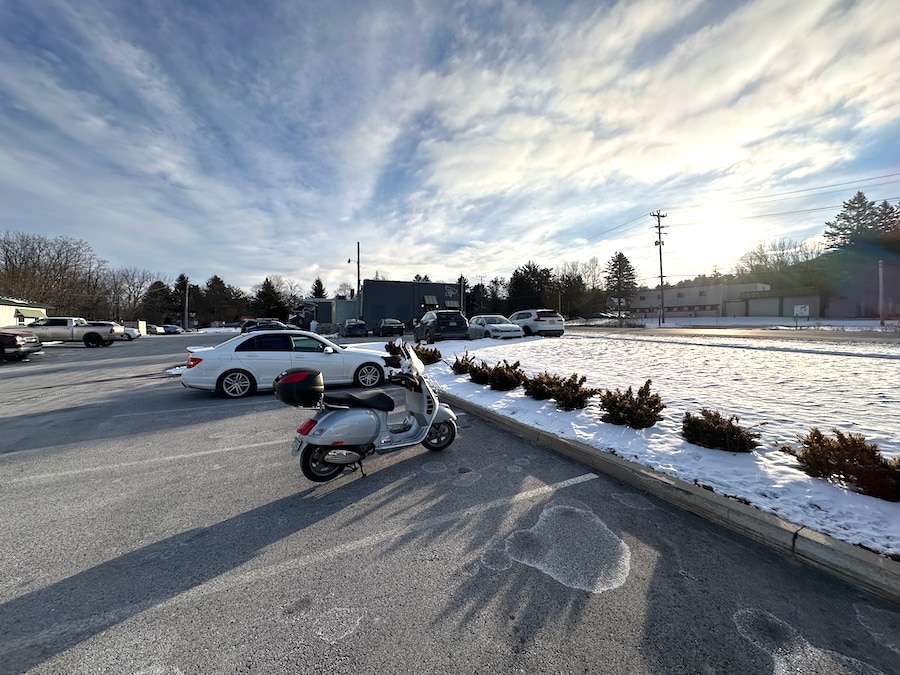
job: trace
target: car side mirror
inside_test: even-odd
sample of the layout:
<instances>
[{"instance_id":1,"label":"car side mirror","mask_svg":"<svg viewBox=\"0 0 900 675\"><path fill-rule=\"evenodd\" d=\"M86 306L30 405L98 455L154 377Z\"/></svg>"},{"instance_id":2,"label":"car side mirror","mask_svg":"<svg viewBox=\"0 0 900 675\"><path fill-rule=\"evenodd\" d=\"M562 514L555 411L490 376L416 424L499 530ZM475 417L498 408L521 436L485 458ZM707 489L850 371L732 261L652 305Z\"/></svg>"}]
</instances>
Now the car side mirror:
<instances>
[{"instance_id":1,"label":"car side mirror","mask_svg":"<svg viewBox=\"0 0 900 675\"><path fill-rule=\"evenodd\" d=\"M334 353L334 349L330 346L326 346L323 351L323 353L327 354L331 354Z\"/></svg>"}]
</instances>

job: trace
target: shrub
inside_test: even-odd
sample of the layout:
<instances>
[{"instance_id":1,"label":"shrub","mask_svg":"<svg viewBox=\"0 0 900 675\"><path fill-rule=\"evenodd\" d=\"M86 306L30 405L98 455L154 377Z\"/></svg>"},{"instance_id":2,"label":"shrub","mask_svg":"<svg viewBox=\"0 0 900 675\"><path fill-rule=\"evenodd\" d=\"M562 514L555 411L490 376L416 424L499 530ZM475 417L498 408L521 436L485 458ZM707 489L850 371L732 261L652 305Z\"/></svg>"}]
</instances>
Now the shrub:
<instances>
[{"instance_id":1,"label":"shrub","mask_svg":"<svg viewBox=\"0 0 900 675\"><path fill-rule=\"evenodd\" d=\"M436 348L428 348L423 346L415 345L412 348L422 361L424 365L429 365L441 361L442 357L441 352ZM401 348L392 342L386 342L385 347L386 351L392 356L400 356L402 353Z\"/></svg>"},{"instance_id":2,"label":"shrub","mask_svg":"<svg viewBox=\"0 0 900 675\"><path fill-rule=\"evenodd\" d=\"M477 384L484 385L489 385L492 369L483 359L480 364L470 363L469 370L468 372L471 380Z\"/></svg>"},{"instance_id":3,"label":"shrub","mask_svg":"<svg viewBox=\"0 0 900 675\"><path fill-rule=\"evenodd\" d=\"M429 365L440 362L442 358L441 352L436 348L430 348L417 345L413 347L415 352L422 361L424 365Z\"/></svg>"},{"instance_id":4,"label":"shrub","mask_svg":"<svg viewBox=\"0 0 900 675\"><path fill-rule=\"evenodd\" d=\"M607 390L601 394L601 406L607 412L602 416L602 421L620 425L625 425L637 429L647 428L652 426L663 417L659 413L666 407L658 394L650 394L650 386L652 381L648 379L644 385L639 389L636 398L633 394L631 386L624 394L618 389L614 392Z\"/></svg>"},{"instance_id":5,"label":"shrub","mask_svg":"<svg viewBox=\"0 0 900 675\"><path fill-rule=\"evenodd\" d=\"M682 423L682 434L688 442L708 448L719 449L735 452L750 452L759 445L756 439L760 438L760 433L741 427L738 423L740 419L733 415L727 419L718 412L703 408L698 416L692 415L689 411L685 413Z\"/></svg>"},{"instance_id":6,"label":"shrub","mask_svg":"<svg viewBox=\"0 0 900 675\"><path fill-rule=\"evenodd\" d=\"M497 364L490 372L489 379L490 388L499 391L507 391L515 389L522 384L525 379L525 373L520 367L520 361L510 364L504 359L502 362Z\"/></svg>"},{"instance_id":7,"label":"shrub","mask_svg":"<svg viewBox=\"0 0 900 675\"><path fill-rule=\"evenodd\" d=\"M523 383L526 394L537 400L544 400L553 398L554 393L563 380L559 376L544 372L530 378L526 377Z\"/></svg>"},{"instance_id":8,"label":"shrub","mask_svg":"<svg viewBox=\"0 0 900 675\"><path fill-rule=\"evenodd\" d=\"M471 358L467 351L461 358L457 355L455 360L451 367L451 368L454 373L459 375L468 373L473 361L472 356Z\"/></svg>"},{"instance_id":9,"label":"shrub","mask_svg":"<svg viewBox=\"0 0 900 675\"><path fill-rule=\"evenodd\" d=\"M553 397L556 401L559 408L563 410L572 410L585 408L589 398L600 393L601 389L584 387L586 377L573 374L567 378L559 382L553 393Z\"/></svg>"},{"instance_id":10,"label":"shrub","mask_svg":"<svg viewBox=\"0 0 900 675\"><path fill-rule=\"evenodd\" d=\"M827 437L815 426L804 436L799 436L800 450L796 449L788 444L782 445L780 449L796 457L806 473L812 476L837 481L861 493L890 501L900 501L900 457L889 461L883 457L874 443L866 443L864 436L857 434L845 434L833 428L834 438Z\"/></svg>"}]
</instances>

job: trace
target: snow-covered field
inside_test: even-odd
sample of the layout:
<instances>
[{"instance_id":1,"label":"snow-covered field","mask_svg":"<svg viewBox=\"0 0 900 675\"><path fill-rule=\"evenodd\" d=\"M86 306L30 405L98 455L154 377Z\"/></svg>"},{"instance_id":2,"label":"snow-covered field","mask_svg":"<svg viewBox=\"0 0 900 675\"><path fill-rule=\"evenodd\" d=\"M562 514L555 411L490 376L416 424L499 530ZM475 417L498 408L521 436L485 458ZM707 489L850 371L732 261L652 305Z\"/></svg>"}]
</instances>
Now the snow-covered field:
<instances>
[{"instance_id":1,"label":"snow-covered field","mask_svg":"<svg viewBox=\"0 0 900 675\"><path fill-rule=\"evenodd\" d=\"M815 425L827 433L833 428L864 435L887 457L900 456L900 341L878 344L710 337L704 338L657 335L577 335L573 329L563 338L534 338L500 343L490 340L438 343L446 363L429 366L428 372L443 389L474 404L512 417L525 424L613 453L684 481L711 486L717 493L741 498L763 510L831 536L887 554L900 554L900 505L869 497L803 474L792 457L775 446L792 441ZM650 429L634 430L601 422L602 411L594 398L584 411L559 412L553 402L534 401L521 388L512 392L495 392L451 371L449 364L465 352L492 365L502 360L518 361L529 376L546 371L566 376L574 372L588 377L585 385L613 389L638 388L649 378L667 406L662 421ZM761 433L761 446L751 454L731 453L690 445L679 435L684 412L697 413L704 407L739 417L742 425L756 427Z\"/></svg>"}]
</instances>

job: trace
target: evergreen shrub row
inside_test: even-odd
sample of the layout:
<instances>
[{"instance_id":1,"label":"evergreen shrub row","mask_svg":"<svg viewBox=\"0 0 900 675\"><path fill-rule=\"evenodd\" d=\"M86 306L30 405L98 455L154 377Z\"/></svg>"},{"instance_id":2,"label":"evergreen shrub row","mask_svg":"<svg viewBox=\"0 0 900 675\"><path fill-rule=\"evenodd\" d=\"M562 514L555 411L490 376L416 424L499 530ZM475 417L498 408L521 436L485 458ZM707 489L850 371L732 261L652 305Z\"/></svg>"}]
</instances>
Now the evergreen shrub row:
<instances>
[{"instance_id":1,"label":"evergreen shrub row","mask_svg":"<svg viewBox=\"0 0 900 675\"><path fill-rule=\"evenodd\" d=\"M661 412L666 407L659 395L649 391L652 382L649 378L635 395L630 386L625 392L584 387L586 377L573 374L566 378L545 372L530 378L524 374L518 361L510 365L506 360L492 367L482 360L478 364L467 352L450 366L455 374L468 374L473 382L504 392L523 385L526 394L537 400L555 399L560 410L584 409L591 397L600 394L600 406L604 411L601 421L639 429L651 427L662 419ZM778 448L798 459L801 470L813 477L822 478L869 496L895 502L900 501L900 458L888 459L881 454L876 444L866 442L865 436L833 430L834 437L827 436L814 426L807 434L798 436L799 449L785 443ZM760 433L739 424L739 417L727 416L703 407L698 416L686 411L682 420L682 435L688 442L708 448L747 453L759 446ZM416 347L416 351L426 365L442 359L439 350ZM391 342L387 344L388 352L395 353Z\"/></svg>"}]
</instances>

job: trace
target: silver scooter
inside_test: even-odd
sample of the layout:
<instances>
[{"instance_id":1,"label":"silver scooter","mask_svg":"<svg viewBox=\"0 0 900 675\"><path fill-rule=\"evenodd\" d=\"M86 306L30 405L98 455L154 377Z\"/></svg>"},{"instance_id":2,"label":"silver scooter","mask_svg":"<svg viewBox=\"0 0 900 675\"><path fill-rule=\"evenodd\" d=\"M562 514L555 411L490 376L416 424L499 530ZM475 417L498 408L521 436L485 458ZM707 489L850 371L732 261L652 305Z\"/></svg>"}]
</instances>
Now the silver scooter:
<instances>
[{"instance_id":1,"label":"silver scooter","mask_svg":"<svg viewBox=\"0 0 900 675\"><path fill-rule=\"evenodd\" d=\"M371 453L384 454L419 444L432 451L444 450L454 441L457 433L456 414L447 406L440 402L424 376L424 365L411 344L398 339L394 344L399 353L382 357L389 369L388 381L404 387L406 396L405 411L400 415L389 415L395 408L394 398L383 392L325 392L320 372L307 369L295 369L283 372L275 381L275 395L284 403L298 407L314 407L319 410L298 428L292 447L292 455L299 455L302 473L311 481L323 482L336 478L346 468L359 469L364 477L361 461Z\"/></svg>"}]
</instances>

